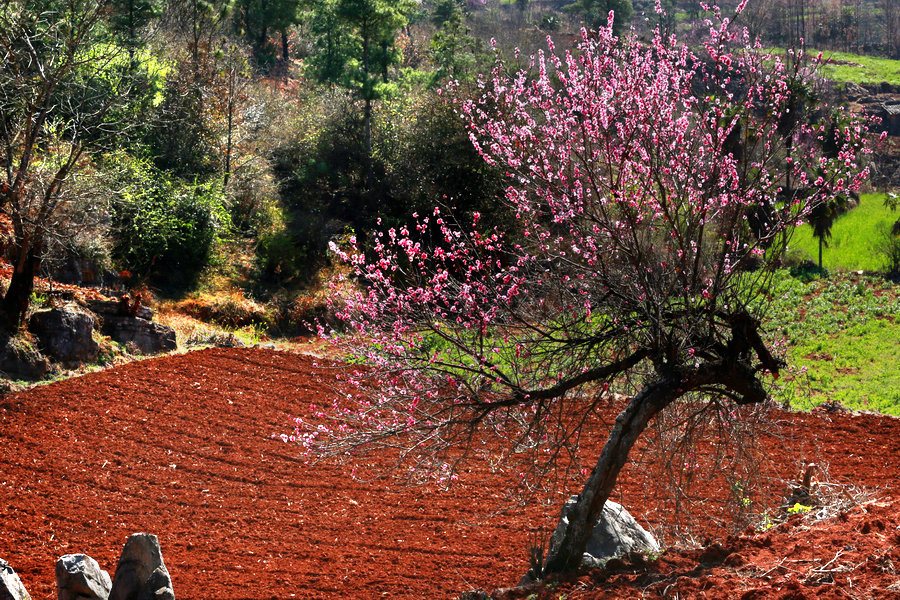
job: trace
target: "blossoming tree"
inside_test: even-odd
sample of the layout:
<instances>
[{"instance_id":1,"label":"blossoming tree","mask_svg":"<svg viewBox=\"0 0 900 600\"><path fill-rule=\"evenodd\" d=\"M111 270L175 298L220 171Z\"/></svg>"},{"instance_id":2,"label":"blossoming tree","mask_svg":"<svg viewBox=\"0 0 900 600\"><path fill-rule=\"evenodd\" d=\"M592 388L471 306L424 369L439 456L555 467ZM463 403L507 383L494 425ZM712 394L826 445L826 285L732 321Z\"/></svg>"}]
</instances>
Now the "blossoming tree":
<instances>
[{"instance_id":1,"label":"blossoming tree","mask_svg":"<svg viewBox=\"0 0 900 600\"><path fill-rule=\"evenodd\" d=\"M865 150L865 125L841 114L836 135L827 111L803 121L787 113L805 72L800 59L788 64L755 48L747 36L722 17L711 23L707 42L696 51L659 34L649 43L614 36L610 25L584 35L573 51L534 56L530 69L507 75L502 63L481 84L481 97L461 105L474 144L487 162L502 165L510 176L505 198L519 218L516 235L480 228L477 215L463 228L438 211L413 218L413 225L381 234L372 252L337 250L352 266L363 290L347 298L342 316L356 334L336 337L362 364L347 377L348 391L330 407L315 406L316 416L297 419L295 435L311 452L354 453L377 447L394 447L418 469L451 478L458 459L478 452L483 435L497 435L507 446L505 457L533 465L555 465L585 436L609 435L572 511L564 536L550 544L543 574L576 570L594 525L637 438L656 414L683 397L751 404L766 401L765 376L776 377L783 363L768 350L750 303L766 293L772 265L783 253L790 230L815 206L857 187L866 176L858 161ZM630 392L611 429L598 430L597 408L608 400L610 387ZM839 152L824 154L821 145L828 131L839 140Z\"/></svg>"}]
</instances>

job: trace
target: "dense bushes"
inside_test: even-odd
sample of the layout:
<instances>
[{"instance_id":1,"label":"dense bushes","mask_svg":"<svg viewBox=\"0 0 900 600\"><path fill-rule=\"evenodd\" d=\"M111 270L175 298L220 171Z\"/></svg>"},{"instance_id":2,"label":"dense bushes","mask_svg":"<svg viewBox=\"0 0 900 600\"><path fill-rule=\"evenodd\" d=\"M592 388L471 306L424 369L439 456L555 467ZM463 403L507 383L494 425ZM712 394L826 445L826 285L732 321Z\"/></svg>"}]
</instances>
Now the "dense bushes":
<instances>
[{"instance_id":1,"label":"dense bushes","mask_svg":"<svg viewBox=\"0 0 900 600\"><path fill-rule=\"evenodd\" d=\"M113 241L113 258L117 264L135 274L171 291L182 289L193 284L210 259L214 246L220 235L228 231L230 220L225 208L222 190L214 183L187 183L171 176L142 161L132 160L120 155L111 159L110 168L117 169L120 187L118 202L114 205L111 226Z\"/></svg>"},{"instance_id":2,"label":"dense bushes","mask_svg":"<svg viewBox=\"0 0 900 600\"><path fill-rule=\"evenodd\" d=\"M262 274L273 281L295 276L305 281L324 263L329 240L351 231L364 241L368 231L405 225L413 212L428 212L438 204L464 220L475 211L483 214L485 226L508 226L512 221L498 201L503 189L502 174L479 157L470 141L463 123L448 100L431 91L419 89L403 100L380 106L374 116L371 180L367 181L361 115L350 99L332 94L308 110L320 113L318 117L302 116L296 121L294 135L275 151L275 170L281 185L282 202L287 211L286 230L270 233L261 239L258 252Z\"/></svg>"}]
</instances>

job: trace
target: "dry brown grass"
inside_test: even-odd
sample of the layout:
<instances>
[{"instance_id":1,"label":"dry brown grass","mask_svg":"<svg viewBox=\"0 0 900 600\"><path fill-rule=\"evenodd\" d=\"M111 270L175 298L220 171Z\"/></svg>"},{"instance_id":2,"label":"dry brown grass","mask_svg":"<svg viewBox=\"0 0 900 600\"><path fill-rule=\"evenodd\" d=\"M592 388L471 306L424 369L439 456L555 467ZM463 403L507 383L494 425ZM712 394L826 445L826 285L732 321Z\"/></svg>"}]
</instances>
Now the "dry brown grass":
<instances>
[{"instance_id":1,"label":"dry brown grass","mask_svg":"<svg viewBox=\"0 0 900 600\"><path fill-rule=\"evenodd\" d=\"M270 318L266 307L246 297L243 291L237 287L216 293L201 293L172 304L169 309L203 322L215 324L225 328L236 329L250 326L255 327L267 327L270 323Z\"/></svg>"}]
</instances>

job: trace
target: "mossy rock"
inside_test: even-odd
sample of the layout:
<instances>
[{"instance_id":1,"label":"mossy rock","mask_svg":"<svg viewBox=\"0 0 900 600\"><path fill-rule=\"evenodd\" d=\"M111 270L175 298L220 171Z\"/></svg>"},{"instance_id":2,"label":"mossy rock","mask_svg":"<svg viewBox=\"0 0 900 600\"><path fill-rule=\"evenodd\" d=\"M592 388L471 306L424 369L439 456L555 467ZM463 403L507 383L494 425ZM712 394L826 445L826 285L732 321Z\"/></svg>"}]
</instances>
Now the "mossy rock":
<instances>
[{"instance_id":1,"label":"mossy rock","mask_svg":"<svg viewBox=\"0 0 900 600\"><path fill-rule=\"evenodd\" d=\"M51 371L52 366L49 360L40 353L31 342L20 336L11 337L5 334L0 334L0 376L10 379L16 379L37 380L42 378Z\"/></svg>"}]
</instances>

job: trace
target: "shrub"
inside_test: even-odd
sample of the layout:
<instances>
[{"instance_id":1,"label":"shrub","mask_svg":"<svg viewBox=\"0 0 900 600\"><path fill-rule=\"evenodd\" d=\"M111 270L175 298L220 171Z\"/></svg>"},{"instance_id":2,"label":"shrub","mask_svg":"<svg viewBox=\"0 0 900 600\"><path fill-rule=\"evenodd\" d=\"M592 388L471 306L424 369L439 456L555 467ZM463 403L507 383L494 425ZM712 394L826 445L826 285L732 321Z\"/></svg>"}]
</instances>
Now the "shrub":
<instances>
[{"instance_id":1,"label":"shrub","mask_svg":"<svg viewBox=\"0 0 900 600\"><path fill-rule=\"evenodd\" d=\"M184 300L174 305L174 310L202 321L215 323L223 327L234 329L249 327L267 326L270 320L265 307L246 297L241 289L233 289L227 292L215 294L201 294Z\"/></svg>"},{"instance_id":2,"label":"shrub","mask_svg":"<svg viewBox=\"0 0 900 600\"><path fill-rule=\"evenodd\" d=\"M827 278L829 274L828 270L809 260L804 260L798 264L790 267L789 271L792 277L797 278L806 283L821 278Z\"/></svg>"},{"instance_id":3,"label":"shrub","mask_svg":"<svg viewBox=\"0 0 900 600\"><path fill-rule=\"evenodd\" d=\"M296 240L294 234L283 227L264 234L260 237L256 251L257 278L266 283L272 283L278 285L285 285L295 280L302 274L306 273L310 253L307 245Z\"/></svg>"},{"instance_id":4,"label":"shrub","mask_svg":"<svg viewBox=\"0 0 900 600\"><path fill-rule=\"evenodd\" d=\"M186 183L176 178L170 178L147 163L120 155L112 159L121 170L120 178L121 190L114 207L111 230L113 239L113 257L120 267L174 291L193 285L206 265L220 236L230 228L230 218L224 207L224 199L221 188L215 183Z\"/></svg>"},{"instance_id":5,"label":"shrub","mask_svg":"<svg viewBox=\"0 0 900 600\"><path fill-rule=\"evenodd\" d=\"M293 136L275 151L275 172L281 183L282 203L287 213L285 220L288 231L271 233L259 242L260 267L267 278L280 284L290 277L307 283L316 271L327 264L326 248L331 239L351 229L364 247L369 245L368 233L378 228L410 225L410 213L424 213L440 202L452 216L466 219L475 212L481 213L485 229L497 225L508 231L515 227L511 212L498 200L505 187L500 170L484 162L471 144L464 123L451 103L432 91L411 91L405 100L381 104L374 113L372 182L366 182L361 114L348 99L331 94L314 106L322 115L298 117Z\"/></svg>"},{"instance_id":6,"label":"shrub","mask_svg":"<svg viewBox=\"0 0 900 600\"><path fill-rule=\"evenodd\" d=\"M878 250L882 256L884 261L884 272L890 276L895 276L900 275L900 233L893 231L888 231L883 234L883 238L878 248Z\"/></svg>"}]
</instances>

